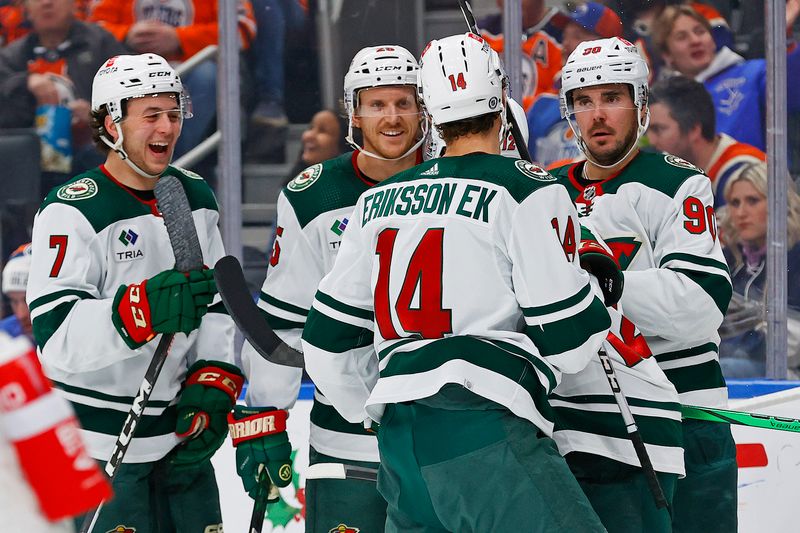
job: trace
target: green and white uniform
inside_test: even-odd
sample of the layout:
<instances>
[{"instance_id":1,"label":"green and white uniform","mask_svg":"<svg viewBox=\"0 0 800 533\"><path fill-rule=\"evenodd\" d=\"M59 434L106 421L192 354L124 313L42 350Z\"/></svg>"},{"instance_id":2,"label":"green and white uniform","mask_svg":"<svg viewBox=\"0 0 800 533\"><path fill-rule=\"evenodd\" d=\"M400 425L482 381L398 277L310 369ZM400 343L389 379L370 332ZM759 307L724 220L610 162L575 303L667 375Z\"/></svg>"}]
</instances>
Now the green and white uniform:
<instances>
[{"instance_id":1,"label":"green and white uniform","mask_svg":"<svg viewBox=\"0 0 800 533\"><path fill-rule=\"evenodd\" d=\"M33 257L27 292L35 336L44 371L72 403L83 427L83 438L92 457L107 462L160 339L159 335L135 351L129 348L112 323L112 303L118 287L140 282L174 266L175 260L164 223L157 210L154 199L144 199L123 186L100 167L80 175L47 195L35 218L32 241ZM233 362L234 325L217 298L208 315L203 317L201 327L188 335L175 334L169 354L124 459L124 463L151 463L164 459L179 441L175 434L177 401L188 367L200 358ZM198 175L169 166L164 175L175 175L182 183L190 204L205 264L212 265L225 254L217 225L219 217L217 205L211 189ZM115 501L125 501L125 495L118 492Z\"/></svg>"},{"instance_id":2,"label":"green and white uniform","mask_svg":"<svg viewBox=\"0 0 800 533\"><path fill-rule=\"evenodd\" d=\"M302 338L308 372L344 418L356 423L369 418L380 421L387 404L405 421L429 414L399 412L404 401L446 409L445 388L469 392L474 401L454 402L450 409L485 410L472 404L489 404L528 421L544 435L552 434L554 417L547 398L564 373L583 370L605 337L610 323L607 311L592 289L588 274L579 268L576 247L577 214L565 190L547 172L527 162L481 153L431 160L395 176L360 195L333 270L321 281ZM390 465L383 454L379 488L393 510L405 507L380 486L403 461L399 458ZM504 464L503 472L527 476L526 491L533 476L525 469ZM459 459L458 447L443 435L443 447ZM570 498L584 500L575 483ZM530 495L521 493L505 503L512 507L516 498ZM458 509L440 510L452 516ZM586 524L593 524L591 510Z\"/></svg>"},{"instance_id":3,"label":"green and white uniform","mask_svg":"<svg viewBox=\"0 0 800 533\"><path fill-rule=\"evenodd\" d=\"M710 180L697 167L673 155L661 153L639 153L625 168L609 179L590 183L581 178L583 163L575 163L558 168L552 172L568 189L584 224L588 225L610 247L624 272L624 289L620 304L624 313L642 332L658 364L675 387L682 403L719 407L727 406L727 391L718 360L718 331L732 293L729 273L717 237ZM675 504L676 526L681 513L680 494L691 494L691 499L698 503L697 516L702 505L718 524L729 524L727 516L735 517L736 468L734 445L728 427L717 428L723 433L715 435L721 441L712 447L720 453L706 454L694 449L704 445L692 437L694 422L683 422L683 427L687 477L679 481ZM702 470L715 470L720 476L702 482ZM692 457L707 455L704 465L692 464ZM718 515L712 511L723 500L726 508ZM694 488L694 479L701 480Z\"/></svg>"},{"instance_id":4,"label":"green and white uniform","mask_svg":"<svg viewBox=\"0 0 800 533\"><path fill-rule=\"evenodd\" d=\"M300 337L319 282L333 267L344 231L349 225L353 208L360 194L376 183L361 173L356 164L358 152L350 152L305 169L282 190L279 196L276 234L267 274L258 303L273 330L289 345L301 350ZM385 506L373 485L363 481L309 480L306 488L313 500L307 514L307 531L327 531L341 523L367 531L385 522ZM379 458L376 435L365 430L363 424L346 422L320 391L316 390L311 415L310 440L311 462L340 462L376 468ZM242 352L242 364L250 381L246 399L248 405L290 408L298 396L302 375L301 369L271 363L265 360L246 342ZM323 493L328 485L336 485L328 498ZM329 511L325 511L327 502L334 496ZM352 484L350 490L341 487ZM376 508L378 516L371 516ZM347 505L341 501L344 494Z\"/></svg>"}]
</instances>

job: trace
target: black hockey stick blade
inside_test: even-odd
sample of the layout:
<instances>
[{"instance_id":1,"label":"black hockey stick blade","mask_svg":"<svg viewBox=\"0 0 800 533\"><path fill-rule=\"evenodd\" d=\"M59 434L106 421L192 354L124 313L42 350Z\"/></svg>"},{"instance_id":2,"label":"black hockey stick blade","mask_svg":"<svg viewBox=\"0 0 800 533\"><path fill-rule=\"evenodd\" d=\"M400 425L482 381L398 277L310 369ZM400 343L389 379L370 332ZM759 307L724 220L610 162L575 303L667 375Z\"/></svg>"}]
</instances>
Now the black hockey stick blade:
<instances>
[{"instance_id":1,"label":"black hockey stick blade","mask_svg":"<svg viewBox=\"0 0 800 533\"><path fill-rule=\"evenodd\" d=\"M468 0L459 0L459 6L463 15L468 28L471 32L477 35L479 34L476 21L470 4Z\"/></svg>"},{"instance_id":2,"label":"black hockey stick blade","mask_svg":"<svg viewBox=\"0 0 800 533\"><path fill-rule=\"evenodd\" d=\"M225 306L235 323L253 347L263 358L272 363L299 368L303 368L304 364L303 355L287 345L276 335L262 315L262 311L258 308L248 290L239 261L234 256L225 256L218 261L214 267L214 275L219 293Z\"/></svg>"},{"instance_id":3,"label":"black hockey stick blade","mask_svg":"<svg viewBox=\"0 0 800 533\"><path fill-rule=\"evenodd\" d=\"M176 268L182 272L203 267L202 254L190 206L181 182L174 176L159 178L154 191L158 207L162 214L176 262ZM110 458L105 467L105 471L112 484L129 446L135 434L136 429L168 355L175 334L164 333L159 341L135 399L122 426L121 432L116 441ZM80 533L88 533L92 531L103 505L102 501L97 508L86 515L81 525Z\"/></svg>"}]
</instances>

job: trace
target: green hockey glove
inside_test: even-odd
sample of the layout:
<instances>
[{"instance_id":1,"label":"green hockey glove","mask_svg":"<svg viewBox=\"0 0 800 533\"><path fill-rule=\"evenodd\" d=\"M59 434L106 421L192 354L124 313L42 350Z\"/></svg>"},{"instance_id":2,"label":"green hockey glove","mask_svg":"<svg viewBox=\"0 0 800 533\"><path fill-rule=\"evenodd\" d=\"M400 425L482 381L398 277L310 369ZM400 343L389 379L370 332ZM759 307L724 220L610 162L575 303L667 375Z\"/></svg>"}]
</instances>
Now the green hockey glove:
<instances>
[{"instance_id":1,"label":"green hockey glove","mask_svg":"<svg viewBox=\"0 0 800 533\"><path fill-rule=\"evenodd\" d=\"M196 464L209 459L221 445L227 435L227 417L236 401L244 382L244 377L240 370L233 365L224 362L199 360L190 368L183 392L177 405L177 421L175 433L186 440L177 447L171 462L179 467Z\"/></svg>"},{"instance_id":2,"label":"green hockey glove","mask_svg":"<svg viewBox=\"0 0 800 533\"><path fill-rule=\"evenodd\" d=\"M112 307L112 320L119 333L131 349L138 348L150 340L158 333L189 333L198 327L217 291L212 269L194 270L184 274L172 269L163 272L138 284L120 286L116 293Z\"/></svg>"},{"instance_id":3,"label":"green hockey glove","mask_svg":"<svg viewBox=\"0 0 800 533\"><path fill-rule=\"evenodd\" d=\"M292 480L291 446L286 431L286 421L289 412L271 407L253 408L236 405L228 418L231 437L236 448L236 460L237 472L241 478L246 492L255 500L258 490L258 477L263 464L273 484L279 487L286 487ZM267 501L271 503L278 500L274 497Z\"/></svg>"}]
</instances>

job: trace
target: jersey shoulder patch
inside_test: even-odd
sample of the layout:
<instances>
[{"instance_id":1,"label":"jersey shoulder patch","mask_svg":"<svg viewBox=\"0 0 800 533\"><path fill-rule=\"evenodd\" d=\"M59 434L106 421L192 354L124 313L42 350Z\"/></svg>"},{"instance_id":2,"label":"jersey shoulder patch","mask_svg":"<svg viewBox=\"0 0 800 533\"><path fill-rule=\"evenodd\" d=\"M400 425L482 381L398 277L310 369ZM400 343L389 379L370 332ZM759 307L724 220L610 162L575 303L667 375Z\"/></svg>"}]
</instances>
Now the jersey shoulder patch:
<instances>
[{"instance_id":1,"label":"jersey shoulder patch","mask_svg":"<svg viewBox=\"0 0 800 533\"><path fill-rule=\"evenodd\" d=\"M321 176L323 172L323 163L318 163L305 169L292 179L287 185L287 189L292 192L300 192L312 186Z\"/></svg>"},{"instance_id":2,"label":"jersey shoulder patch","mask_svg":"<svg viewBox=\"0 0 800 533\"><path fill-rule=\"evenodd\" d=\"M698 173L704 173L704 171L690 162L677 156L668 153L664 153L664 161L673 166L680 168L692 170L696 171Z\"/></svg>"},{"instance_id":3,"label":"jersey shoulder patch","mask_svg":"<svg viewBox=\"0 0 800 533\"><path fill-rule=\"evenodd\" d=\"M516 168L524 175L536 180L546 182L551 182L556 180L556 178L544 169L533 163L520 159L515 161Z\"/></svg>"},{"instance_id":4,"label":"jersey shoulder patch","mask_svg":"<svg viewBox=\"0 0 800 533\"><path fill-rule=\"evenodd\" d=\"M96 181L90 177L84 177L61 186L56 192L56 196L58 199L71 202L88 199L94 197L98 191L98 186Z\"/></svg>"}]
</instances>

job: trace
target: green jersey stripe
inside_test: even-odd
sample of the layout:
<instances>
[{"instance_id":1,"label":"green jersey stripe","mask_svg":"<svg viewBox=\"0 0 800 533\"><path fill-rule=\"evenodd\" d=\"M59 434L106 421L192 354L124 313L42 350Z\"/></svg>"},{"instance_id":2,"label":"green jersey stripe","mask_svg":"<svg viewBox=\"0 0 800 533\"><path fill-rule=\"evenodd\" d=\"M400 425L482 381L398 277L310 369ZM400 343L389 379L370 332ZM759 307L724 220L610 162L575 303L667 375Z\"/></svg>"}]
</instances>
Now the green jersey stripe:
<instances>
[{"instance_id":1,"label":"green jersey stripe","mask_svg":"<svg viewBox=\"0 0 800 533\"><path fill-rule=\"evenodd\" d=\"M280 330L303 329L305 324L306 323L292 321L267 313L263 313L266 317L268 323L272 329L276 331Z\"/></svg>"},{"instance_id":2,"label":"green jersey stripe","mask_svg":"<svg viewBox=\"0 0 800 533\"><path fill-rule=\"evenodd\" d=\"M554 410L556 414L555 432L566 430L578 431L623 439L629 438L626 427L619 412L602 412L555 406ZM633 415L643 440L648 444L677 447L682 446L682 430L680 421L666 418L637 415Z\"/></svg>"},{"instance_id":3,"label":"green jersey stripe","mask_svg":"<svg viewBox=\"0 0 800 533\"><path fill-rule=\"evenodd\" d=\"M375 434L368 431L363 427L363 424L351 423L346 420L337 412L333 406L327 405L315 400L313 404L310 416L311 423L322 428L332 431L349 434L375 436Z\"/></svg>"},{"instance_id":4,"label":"green jersey stripe","mask_svg":"<svg viewBox=\"0 0 800 533\"><path fill-rule=\"evenodd\" d=\"M702 257L684 253L670 253L663 257L659 264L659 268L663 268L664 264L670 261L680 261L692 263L702 266L717 268L725 272L729 272L728 266L723 262L707 257Z\"/></svg>"},{"instance_id":5,"label":"green jersey stripe","mask_svg":"<svg viewBox=\"0 0 800 533\"><path fill-rule=\"evenodd\" d=\"M613 395L591 395L569 396L563 396L556 394L551 394L551 400L559 400L575 404L617 404L616 400ZM679 412L681 407L680 403L670 402L662 402L627 396L626 396L629 406L654 409L669 410Z\"/></svg>"},{"instance_id":6,"label":"green jersey stripe","mask_svg":"<svg viewBox=\"0 0 800 533\"><path fill-rule=\"evenodd\" d=\"M113 436L119 436L129 411L122 412L114 409L102 408L71 402L82 426L86 430ZM143 415L136 427L135 438L153 437L172 434L175 430L177 419L177 406L169 406L159 416Z\"/></svg>"},{"instance_id":7,"label":"green jersey stripe","mask_svg":"<svg viewBox=\"0 0 800 533\"><path fill-rule=\"evenodd\" d=\"M33 311L40 306L67 296L76 296L80 299L96 299L93 295L85 291L79 290L69 290L57 291L40 297L32 302L29 307L30 311Z\"/></svg>"},{"instance_id":8,"label":"green jersey stripe","mask_svg":"<svg viewBox=\"0 0 800 533\"><path fill-rule=\"evenodd\" d=\"M547 397L547 392L538 377L538 373L531 371L530 360L535 355L529 354L527 358L518 357L494 345L474 337L464 336L453 336L431 342L415 350L394 354L380 373L381 378L403 375L411 376L433 370L452 360L463 360L487 371L502 375L515 382L528 391L541 414L550 420L552 414Z\"/></svg>"},{"instance_id":9,"label":"green jersey stripe","mask_svg":"<svg viewBox=\"0 0 800 533\"><path fill-rule=\"evenodd\" d=\"M374 319L374 313L370 311L345 304L320 291L317 291L315 299L328 306L342 313L358 318L371 321Z\"/></svg>"},{"instance_id":10,"label":"green jersey stripe","mask_svg":"<svg viewBox=\"0 0 800 533\"><path fill-rule=\"evenodd\" d=\"M77 302L77 300L72 300L58 305L48 312L38 316L32 320L32 328L35 341L41 350L43 349L49 339L57 330L61 325L73 307Z\"/></svg>"},{"instance_id":11,"label":"green jersey stripe","mask_svg":"<svg viewBox=\"0 0 800 533\"><path fill-rule=\"evenodd\" d=\"M278 299L262 291L261 290L259 297L263 301L278 308L291 313L306 316L308 315L309 310L298 306L293 305Z\"/></svg>"},{"instance_id":12,"label":"green jersey stripe","mask_svg":"<svg viewBox=\"0 0 800 533\"><path fill-rule=\"evenodd\" d=\"M526 307L522 308L524 316L529 317L537 317L554 313L568 309L576 305L586 298L590 290L590 286L587 284L584 288L574 295L560 301L542 306L530 307Z\"/></svg>"},{"instance_id":13,"label":"green jersey stripe","mask_svg":"<svg viewBox=\"0 0 800 533\"><path fill-rule=\"evenodd\" d=\"M590 337L611 326L609 315L600 299L594 298L592 302L586 309L575 315L558 321L537 326L527 326L525 332L533 341L543 356L557 355L577 348L584 344Z\"/></svg>"},{"instance_id":14,"label":"green jersey stripe","mask_svg":"<svg viewBox=\"0 0 800 533\"><path fill-rule=\"evenodd\" d=\"M373 333L367 329L342 322L327 316L313 307L308 316L304 330L303 339L316 347L332 353L342 353L352 349L365 347L373 344Z\"/></svg>"},{"instance_id":15,"label":"green jersey stripe","mask_svg":"<svg viewBox=\"0 0 800 533\"><path fill-rule=\"evenodd\" d=\"M725 277L713 274L678 268L667 267L668 269L685 275L700 286L712 299L723 316L725 315L732 295L732 285Z\"/></svg>"},{"instance_id":16,"label":"green jersey stripe","mask_svg":"<svg viewBox=\"0 0 800 533\"><path fill-rule=\"evenodd\" d=\"M711 351L718 352L719 350L718 346L713 341L702 345L691 348L671 352L667 352L659 354L655 354L655 358L659 363L681 359L703 354Z\"/></svg>"},{"instance_id":17,"label":"green jersey stripe","mask_svg":"<svg viewBox=\"0 0 800 533\"><path fill-rule=\"evenodd\" d=\"M404 339L394 342L390 345L382 350L378 352L378 356L379 360L382 360L388 355L401 346L408 344L412 342L416 342L421 339L415 338L410 338L408 339Z\"/></svg>"},{"instance_id":18,"label":"green jersey stripe","mask_svg":"<svg viewBox=\"0 0 800 533\"><path fill-rule=\"evenodd\" d=\"M71 385L58 381L54 381L55 386L64 392L98 400L116 403L123 405L131 405L136 398L132 396L117 396L104 393L93 390ZM171 402L166 400L151 400L147 401L147 408L165 408L169 406Z\"/></svg>"},{"instance_id":19,"label":"green jersey stripe","mask_svg":"<svg viewBox=\"0 0 800 533\"><path fill-rule=\"evenodd\" d=\"M542 360L537 357L531 357L531 355L523 349L515 345L508 342L494 339L485 339L489 342L505 350L520 356L528 360L543 374L547 377L549 385L549 390L552 391L557 385L556 378L551 368Z\"/></svg>"},{"instance_id":20,"label":"green jersey stripe","mask_svg":"<svg viewBox=\"0 0 800 533\"><path fill-rule=\"evenodd\" d=\"M712 360L704 363L678 368L664 370L665 375L673 384L679 394L705 389L724 388L726 385L718 360Z\"/></svg>"}]
</instances>

